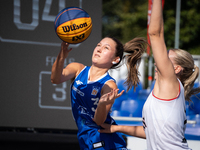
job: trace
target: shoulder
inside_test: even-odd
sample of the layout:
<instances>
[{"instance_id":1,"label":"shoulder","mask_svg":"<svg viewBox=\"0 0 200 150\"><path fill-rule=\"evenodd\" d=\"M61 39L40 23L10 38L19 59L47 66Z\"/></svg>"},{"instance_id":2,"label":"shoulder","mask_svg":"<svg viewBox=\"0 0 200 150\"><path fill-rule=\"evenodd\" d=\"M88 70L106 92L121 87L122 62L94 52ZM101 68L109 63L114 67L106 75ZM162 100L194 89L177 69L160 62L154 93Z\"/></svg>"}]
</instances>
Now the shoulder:
<instances>
[{"instance_id":1,"label":"shoulder","mask_svg":"<svg viewBox=\"0 0 200 150\"><path fill-rule=\"evenodd\" d=\"M86 66L80 63L74 62L71 63L69 63L68 66L71 66L80 68L84 68Z\"/></svg>"},{"instance_id":2,"label":"shoulder","mask_svg":"<svg viewBox=\"0 0 200 150\"><path fill-rule=\"evenodd\" d=\"M110 92L112 88L113 89L117 89L117 86L114 80L109 80L107 81L106 81L102 89L102 93L104 94Z\"/></svg>"},{"instance_id":3,"label":"shoulder","mask_svg":"<svg viewBox=\"0 0 200 150\"><path fill-rule=\"evenodd\" d=\"M83 64L74 62L69 64L63 69L62 76L63 74L63 81L65 81L69 80L73 81L76 77L83 69L85 66Z\"/></svg>"},{"instance_id":4,"label":"shoulder","mask_svg":"<svg viewBox=\"0 0 200 150\"><path fill-rule=\"evenodd\" d=\"M81 70L86 66L80 63L74 62L71 63L67 65L69 66L66 67L72 68L76 70L76 71L78 75L81 71Z\"/></svg>"},{"instance_id":5,"label":"shoulder","mask_svg":"<svg viewBox=\"0 0 200 150\"><path fill-rule=\"evenodd\" d=\"M117 88L116 82L112 79L111 79L107 81L106 80L105 85L107 85L111 88Z\"/></svg>"}]
</instances>

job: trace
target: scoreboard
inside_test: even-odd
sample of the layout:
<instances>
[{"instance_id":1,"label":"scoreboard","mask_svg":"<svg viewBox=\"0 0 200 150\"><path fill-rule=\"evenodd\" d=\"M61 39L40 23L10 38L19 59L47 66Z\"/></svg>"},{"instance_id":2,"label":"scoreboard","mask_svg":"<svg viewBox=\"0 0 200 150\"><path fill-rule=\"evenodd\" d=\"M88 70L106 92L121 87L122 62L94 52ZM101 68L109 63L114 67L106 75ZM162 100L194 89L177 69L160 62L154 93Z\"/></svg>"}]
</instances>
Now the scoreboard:
<instances>
[{"instance_id":1,"label":"scoreboard","mask_svg":"<svg viewBox=\"0 0 200 150\"><path fill-rule=\"evenodd\" d=\"M60 50L61 41L57 36L54 30L54 20L59 11L66 7L74 6L83 8L88 13L92 19L93 25L92 31L88 39L81 43L70 45L73 49L65 61L65 66L70 63L75 61L87 65L91 65L91 59L93 50L98 42L101 40L101 22L102 2L98 0L21 0L0 0L0 47L1 53L0 57L1 67L1 76L0 113L0 127L24 127L39 128L68 129L72 130L77 129L71 112L70 93L70 82L65 82L61 84L52 84L50 79L51 73L51 68Z\"/></svg>"}]
</instances>

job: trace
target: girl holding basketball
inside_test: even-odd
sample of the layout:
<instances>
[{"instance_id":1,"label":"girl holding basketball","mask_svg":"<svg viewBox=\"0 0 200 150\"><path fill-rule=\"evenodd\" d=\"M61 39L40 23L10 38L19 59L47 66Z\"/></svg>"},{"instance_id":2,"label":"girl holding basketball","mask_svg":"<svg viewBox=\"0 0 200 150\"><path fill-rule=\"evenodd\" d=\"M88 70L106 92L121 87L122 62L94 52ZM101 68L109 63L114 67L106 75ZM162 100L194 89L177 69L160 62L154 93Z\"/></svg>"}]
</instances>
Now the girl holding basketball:
<instances>
[{"instance_id":1,"label":"girl holding basketball","mask_svg":"<svg viewBox=\"0 0 200 150\"><path fill-rule=\"evenodd\" d=\"M198 89L193 89L194 83L197 78L199 74L199 69L194 63L192 56L187 52L183 50L179 49L170 49L168 52L164 40L164 29L162 11L162 0L154 0L153 2L152 13L149 28L149 32L152 49L155 62L155 83L154 88L148 97L144 105L142 114L143 120L143 126L118 126L112 125L112 126L104 124L101 126L106 129L99 130L102 133L123 132L123 133L143 138L146 138L147 144L147 149L152 150L162 149L165 150L184 150L182 149L188 150L190 149L184 136L187 121L186 116L185 100L190 101L190 96L194 94L200 90Z\"/></svg>"},{"instance_id":2,"label":"girl holding basketball","mask_svg":"<svg viewBox=\"0 0 200 150\"><path fill-rule=\"evenodd\" d=\"M92 59L92 66L86 66L80 63L75 62L68 64L63 70L64 61L67 57L69 53L72 49L68 48L69 44L62 42L61 46L61 50L57 57L57 58L52 67L52 71L51 78L52 83L58 84L72 79L71 90L71 98L72 112L78 128L78 138L80 147L85 150L89 148L89 150L98 148L103 150L120 149L126 149L126 144L121 134L119 133L114 133L110 134L104 133L99 133L100 125L104 123L111 124L116 124L114 120L110 117L110 110L115 99L122 95L123 91L119 92L116 85L115 81L108 73L109 69L117 67L120 62L124 59L131 64L128 67L130 71L130 74L127 78L126 82L129 87L133 86L137 86L139 82L138 73L138 64L144 51L146 47L146 41L141 38L136 38L128 42L123 46L117 39L109 37L105 37L98 43L93 52ZM128 55L123 56L124 51Z\"/></svg>"}]
</instances>

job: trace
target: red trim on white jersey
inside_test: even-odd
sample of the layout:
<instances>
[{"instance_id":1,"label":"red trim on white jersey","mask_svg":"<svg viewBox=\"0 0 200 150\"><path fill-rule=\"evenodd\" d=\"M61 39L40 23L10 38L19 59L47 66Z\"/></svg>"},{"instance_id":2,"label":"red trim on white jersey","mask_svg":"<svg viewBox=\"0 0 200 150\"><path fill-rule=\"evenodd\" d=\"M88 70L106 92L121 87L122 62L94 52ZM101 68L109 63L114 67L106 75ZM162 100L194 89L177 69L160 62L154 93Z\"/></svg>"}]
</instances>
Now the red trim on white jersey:
<instances>
[{"instance_id":1,"label":"red trim on white jersey","mask_svg":"<svg viewBox=\"0 0 200 150\"><path fill-rule=\"evenodd\" d=\"M171 101L179 97L180 93L180 82L179 84L179 91L178 95L174 98L170 99L162 99L155 96L153 91L152 90L152 94L156 99L166 101Z\"/></svg>"}]
</instances>

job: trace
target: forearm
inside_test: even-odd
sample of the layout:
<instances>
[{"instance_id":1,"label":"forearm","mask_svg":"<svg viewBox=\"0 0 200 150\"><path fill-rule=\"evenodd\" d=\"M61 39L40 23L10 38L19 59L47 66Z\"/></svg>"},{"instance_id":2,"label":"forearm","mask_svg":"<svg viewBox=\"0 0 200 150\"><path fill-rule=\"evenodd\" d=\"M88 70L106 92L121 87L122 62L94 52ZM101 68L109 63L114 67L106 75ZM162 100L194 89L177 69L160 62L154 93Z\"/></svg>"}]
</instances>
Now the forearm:
<instances>
[{"instance_id":1,"label":"forearm","mask_svg":"<svg viewBox=\"0 0 200 150\"><path fill-rule=\"evenodd\" d=\"M155 36L163 36L163 21L162 6L162 0L154 0L153 3L152 12L149 26L149 30L148 30L150 38L151 38Z\"/></svg>"},{"instance_id":2,"label":"forearm","mask_svg":"<svg viewBox=\"0 0 200 150\"><path fill-rule=\"evenodd\" d=\"M65 59L61 54L60 52L58 56L57 57L57 58L52 67L51 76L51 82L54 83L59 84L61 81L62 72L64 67L64 61Z\"/></svg>"},{"instance_id":3,"label":"forearm","mask_svg":"<svg viewBox=\"0 0 200 150\"><path fill-rule=\"evenodd\" d=\"M95 121L97 125L100 125L105 122L105 121L107 117L108 111L107 113L106 105L102 104L98 104L97 108L96 109L94 117L94 121Z\"/></svg>"},{"instance_id":4,"label":"forearm","mask_svg":"<svg viewBox=\"0 0 200 150\"><path fill-rule=\"evenodd\" d=\"M162 4L162 0L154 0L153 2L151 20L150 18L149 32L151 45L154 58L158 74L160 77L159 79L163 78L171 80L171 76L174 80L174 68L168 56L167 49L164 38L164 29Z\"/></svg>"},{"instance_id":5,"label":"forearm","mask_svg":"<svg viewBox=\"0 0 200 150\"><path fill-rule=\"evenodd\" d=\"M112 81L108 82L107 84L108 86L104 86L104 94L102 91L102 95L100 99L97 107L95 113L94 117L94 121L95 121L97 125L102 125L105 121L110 110L114 102L114 100L122 95L124 91L122 91L119 93L118 94L119 89L116 89L116 84ZM105 88L107 87L107 89ZM109 85L108 84L109 83Z\"/></svg>"},{"instance_id":6,"label":"forearm","mask_svg":"<svg viewBox=\"0 0 200 150\"><path fill-rule=\"evenodd\" d=\"M62 78L64 76L62 76L64 65L65 57L66 59L69 53L72 49L73 48L68 49L69 45L68 43L62 42L61 44L61 48L60 52L57 57L57 58L52 67L51 82L57 84L58 84L64 81Z\"/></svg>"},{"instance_id":7,"label":"forearm","mask_svg":"<svg viewBox=\"0 0 200 150\"><path fill-rule=\"evenodd\" d=\"M146 139L145 130L144 132L143 126L129 126L115 125L114 127L114 131L116 132L120 132L125 134L137 137Z\"/></svg>"}]
</instances>

